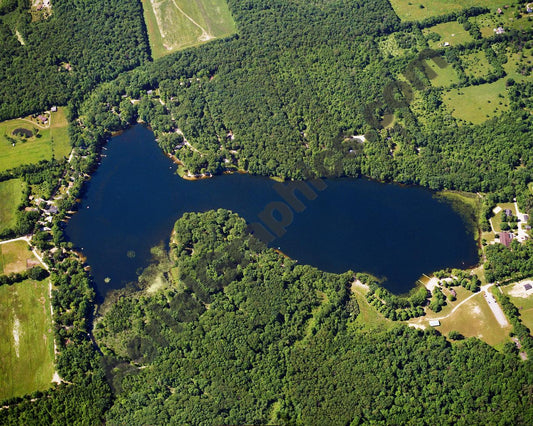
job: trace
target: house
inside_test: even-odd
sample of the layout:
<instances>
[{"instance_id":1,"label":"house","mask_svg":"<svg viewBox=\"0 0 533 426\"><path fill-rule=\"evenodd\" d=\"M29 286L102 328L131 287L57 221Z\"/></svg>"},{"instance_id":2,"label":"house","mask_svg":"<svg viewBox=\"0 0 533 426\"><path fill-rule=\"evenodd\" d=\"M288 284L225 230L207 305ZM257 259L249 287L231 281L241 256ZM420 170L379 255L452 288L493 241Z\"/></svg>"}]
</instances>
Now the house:
<instances>
[{"instance_id":1,"label":"house","mask_svg":"<svg viewBox=\"0 0 533 426\"><path fill-rule=\"evenodd\" d=\"M512 215L512 211L509 209L505 209L504 212L507 217L511 217Z\"/></svg>"},{"instance_id":2,"label":"house","mask_svg":"<svg viewBox=\"0 0 533 426\"><path fill-rule=\"evenodd\" d=\"M39 115L37 118L43 123L45 123L47 121L47 117L43 115Z\"/></svg>"},{"instance_id":3,"label":"house","mask_svg":"<svg viewBox=\"0 0 533 426\"><path fill-rule=\"evenodd\" d=\"M443 46L446 47L450 46L450 43L448 42L444 42Z\"/></svg>"},{"instance_id":4,"label":"house","mask_svg":"<svg viewBox=\"0 0 533 426\"><path fill-rule=\"evenodd\" d=\"M451 289L450 290L450 294L454 296L455 297L457 296L456 292L453 288Z\"/></svg>"},{"instance_id":5,"label":"house","mask_svg":"<svg viewBox=\"0 0 533 426\"><path fill-rule=\"evenodd\" d=\"M499 27L492 30L497 34L504 34L505 32L504 28L503 27Z\"/></svg>"},{"instance_id":6,"label":"house","mask_svg":"<svg viewBox=\"0 0 533 426\"><path fill-rule=\"evenodd\" d=\"M51 112L57 112L57 106L52 106L51 108Z\"/></svg>"},{"instance_id":7,"label":"house","mask_svg":"<svg viewBox=\"0 0 533 426\"><path fill-rule=\"evenodd\" d=\"M501 8L498 8L497 11L498 14L502 14L503 12Z\"/></svg>"},{"instance_id":8,"label":"house","mask_svg":"<svg viewBox=\"0 0 533 426\"><path fill-rule=\"evenodd\" d=\"M513 238L513 234L506 232L502 232L499 234L500 242L500 243L506 246L507 247L509 247L511 242Z\"/></svg>"},{"instance_id":9,"label":"house","mask_svg":"<svg viewBox=\"0 0 533 426\"><path fill-rule=\"evenodd\" d=\"M441 325L439 320L431 320L430 319L429 324L431 327L436 327Z\"/></svg>"},{"instance_id":10,"label":"house","mask_svg":"<svg viewBox=\"0 0 533 426\"><path fill-rule=\"evenodd\" d=\"M532 289L532 285L528 283L526 284L524 284L524 290L527 291L528 291Z\"/></svg>"}]
</instances>

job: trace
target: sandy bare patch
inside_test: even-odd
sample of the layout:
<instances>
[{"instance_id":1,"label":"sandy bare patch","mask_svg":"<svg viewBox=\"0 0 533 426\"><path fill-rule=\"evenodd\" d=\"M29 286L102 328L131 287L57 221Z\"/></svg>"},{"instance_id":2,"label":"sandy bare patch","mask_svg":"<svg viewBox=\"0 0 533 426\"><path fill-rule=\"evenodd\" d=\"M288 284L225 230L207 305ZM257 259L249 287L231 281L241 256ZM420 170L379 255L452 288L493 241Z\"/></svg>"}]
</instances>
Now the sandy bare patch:
<instances>
[{"instance_id":1,"label":"sandy bare patch","mask_svg":"<svg viewBox=\"0 0 533 426\"><path fill-rule=\"evenodd\" d=\"M533 294L533 280L529 279L528 280L524 280L520 282L515 283L512 288L509 292L509 295L513 297L527 298ZM528 290L526 290L525 287L528 284L532 287Z\"/></svg>"},{"instance_id":2,"label":"sandy bare patch","mask_svg":"<svg viewBox=\"0 0 533 426\"><path fill-rule=\"evenodd\" d=\"M477 316L481 314L481 308L477 305L476 305L472 307L471 312L472 314Z\"/></svg>"},{"instance_id":3,"label":"sandy bare patch","mask_svg":"<svg viewBox=\"0 0 533 426\"><path fill-rule=\"evenodd\" d=\"M355 279L353 283L352 284L351 288L352 294L356 288L358 288L367 292L369 289L368 285L364 284L359 280Z\"/></svg>"},{"instance_id":4,"label":"sandy bare patch","mask_svg":"<svg viewBox=\"0 0 533 426\"><path fill-rule=\"evenodd\" d=\"M20 336L20 323L19 319L15 316L14 317L13 329L14 347L17 358L19 358L19 354Z\"/></svg>"},{"instance_id":5,"label":"sandy bare patch","mask_svg":"<svg viewBox=\"0 0 533 426\"><path fill-rule=\"evenodd\" d=\"M57 372L58 371L55 371L52 379L52 382L60 384L61 382L62 384L62 380Z\"/></svg>"},{"instance_id":6,"label":"sandy bare patch","mask_svg":"<svg viewBox=\"0 0 533 426\"><path fill-rule=\"evenodd\" d=\"M492 294L485 289L484 294L485 300L486 300L494 315L501 327L505 327L509 325L509 323L502 309Z\"/></svg>"},{"instance_id":7,"label":"sandy bare patch","mask_svg":"<svg viewBox=\"0 0 533 426\"><path fill-rule=\"evenodd\" d=\"M21 34L18 30L18 29L15 31L16 35L16 36L20 44L24 46L25 44L25 42Z\"/></svg>"},{"instance_id":8,"label":"sandy bare patch","mask_svg":"<svg viewBox=\"0 0 533 426\"><path fill-rule=\"evenodd\" d=\"M422 324L414 323L408 323L407 325L410 327L418 329L425 330L426 328L426 326Z\"/></svg>"}]
</instances>

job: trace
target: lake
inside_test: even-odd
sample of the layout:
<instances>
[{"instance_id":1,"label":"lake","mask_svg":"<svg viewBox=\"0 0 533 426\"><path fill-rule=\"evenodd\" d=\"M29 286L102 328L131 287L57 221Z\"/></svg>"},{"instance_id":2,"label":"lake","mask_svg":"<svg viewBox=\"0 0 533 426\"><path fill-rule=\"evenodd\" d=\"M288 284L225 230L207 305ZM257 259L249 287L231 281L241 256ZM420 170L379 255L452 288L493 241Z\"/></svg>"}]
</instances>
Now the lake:
<instances>
[{"instance_id":1,"label":"lake","mask_svg":"<svg viewBox=\"0 0 533 426\"><path fill-rule=\"evenodd\" d=\"M150 263L150 248L162 242L167 244L174 222L185 212L224 208L234 211L253 224L258 236L268 236L270 245L303 264L310 264L326 271L339 273L350 269L359 272L368 272L383 280L383 285L396 294L408 292L421 276L446 267L466 268L478 263L477 244L461 217L446 203L435 198L433 193L422 188L379 183L364 179L326 179L308 183L277 183L268 178L236 174L195 181L187 181L175 174L177 167L158 147L150 130L138 124L110 141L101 165L88 183L79 211L69 222L65 231L67 238L87 257L100 299L110 290L121 288Z\"/></svg>"}]
</instances>

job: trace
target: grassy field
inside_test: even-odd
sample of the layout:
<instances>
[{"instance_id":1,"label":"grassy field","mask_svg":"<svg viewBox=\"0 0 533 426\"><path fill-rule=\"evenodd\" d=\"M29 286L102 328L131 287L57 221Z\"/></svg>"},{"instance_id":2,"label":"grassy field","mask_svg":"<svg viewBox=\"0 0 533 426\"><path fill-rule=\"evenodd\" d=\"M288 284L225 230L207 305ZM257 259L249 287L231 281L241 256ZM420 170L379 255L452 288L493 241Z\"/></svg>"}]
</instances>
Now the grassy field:
<instances>
[{"instance_id":1,"label":"grassy field","mask_svg":"<svg viewBox=\"0 0 533 426\"><path fill-rule=\"evenodd\" d=\"M481 123L492 117L498 116L503 111L509 109L509 102L505 84L506 79L501 79L493 83L474 86L458 89L453 89L443 94L443 100L447 107L454 117L475 124Z\"/></svg>"},{"instance_id":2,"label":"grassy field","mask_svg":"<svg viewBox=\"0 0 533 426\"><path fill-rule=\"evenodd\" d=\"M227 36L235 32L235 24L225 0L195 0L191 1L181 0L162 0L158 2L151 0L142 0L145 20L147 27L153 59L156 59L174 51L197 45L213 39Z\"/></svg>"},{"instance_id":3,"label":"grassy field","mask_svg":"<svg viewBox=\"0 0 533 426\"><path fill-rule=\"evenodd\" d=\"M517 82L533 81L533 75L531 72L529 75L525 75L521 72L526 70L527 68L532 66L533 54L533 49L524 49L519 52L512 52L508 50L506 52L508 60L503 66L508 78L512 78Z\"/></svg>"},{"instance_id":4,"label":"grassy field","mask_svg":"<svg viewBox=\"0 0 533 426\"><path fill-rule=\"evenodd\" d=\"M532 283L533 279L529 279L521 282L506 286L503 289L504 293L509 296L511 301L519 310L522 323L531 330L533 330L533 292L529 291L527 294L523 291L523 287L526 282Z\"/></svg>"},{"instance_id":5,"label":"grassy field","mask_svg":"<svg viewBox=\"0 0 533 426\"><path fill-rule=\"evenodd\" d=\"M15 272L20 272L29 268L27 267L39 266L40 264L31 251L27 242L20 240L0 245L0 274L9 274Z\"/></svg>"},{"instance_id":6,"label":"grassy field","mask_svg":"<svg viewBox=\"0 0 533 426\"><path fill-rule=\"evenodd\" d=\"M456 21L442 23L423 30L423 34L426 35L433 32L439 34L441 38L439 41L435 41L429 40L428 43L430 48L438 48L444 46L445 41L452 46L456 46L473 40L469 33L463 28L463 26Z\"/></svg>"},{"instance_id":7,"label":"grassy field","mask_svg":"<svg viewBox=\"0 0 533 426\"><path fill-rule=\"evenodd\" d=\"M459 79L455 71L452 66L448 64L445 68L441 68L432 60L429 59L424 61L427 68L433 71L437 74L436 77L430 80L432 85L435 87L447 87L455 83L459 83Z\"/></svg>"},{"instance_id":8,"label":"grassy field","mask_svg":"<svg viewBox=\"0 0 533 426\"><path fill-rule=\"evenodd\" d=\"M11 228L15 225L17 208L21 202L22 192L26 184L20 179L12 179L6 181L0 182L0 231L7 228Z\"/></svg>"},{"instance_id":9,"label":"grassy field","mask_svg":"<svg viewBox=\"0 0 533 426\"><path fill-rule=\"evenodd\" d=\"M25 164L36 163L41 160L48 160L54 157L58 159L69 155L70 151L70 146L67 129L68 122L67 121L64 108L58 108L57 112L51 114L51 123L44 125L30 116L23 118L5 121L0 123L0 171L7 170ZM13 131L17 129L23 129L32 133L31 137L23 137L14 135Z\"/></svg>"},{"instance_id":10,"label":"grassy field","mask_svg":"<svg viewBox=\"0 0 533 426\"><path fill-rule=\"evenodd\" d=\"M40 282L28 280L11 286L5 285L0 287L0 360L0 401L15 396L22 396L37 390L43 390L50 387L54 372L54 346L50 305L48 280Z\"/></svg>"},{"instance_id":11,"label":"grassy field","mask_svg":"<svg viewBox=\"0 0 533 426\"><path fill-rule=\"evenodd\" d=\"M501 228L500 227L504 213L504 210L507 209L511 210L512 214L515 216L517 215L514 203L500 203L496 205L501 208L501 211L500 211L492 217L491 216L491 221L495 232L501 232Z\"/></svg>"},{"instance_id":12,"label":"grassy field","mask_svg":"<svg viewBox=\"0 0 533 426\"><path fill-rule=\"evenodd\" d=\"M453 287L457 293L457 300L454 302L447 301L447 305L437 314L427 309L427 315L423 317L408 321L411 324L430 326L428 324L431 319L440 318L441 325L437 327L438 331L447 336L452 331L456 331L466 337L476 337L497 348L501 348L505 342L509 341L509 333L512 327L510 325L506 327L501 327L494 316L484 297L482 291L461 305L452 313L453 309L462 301L472 294L461 287ZM447 295L449 291L445 289L442 291Z\"/></svg>"},{"instance_id":13,"label":"grassy field","mask_svg":"<svg viewBox=\"0 0 533 426\"><path fill-rule=\"evenodd\" d=\"M468 77L482 77L487 75L495 69L489 63L485 53L481 51L469 53L460 57L465 73Z\"/></svg>"},{"instance_id":14,"label":"grassy field","mask_svg":"<svg viewBox=\"0 0 533 426\"><path fill-rule=\"evenodd\" d=\"M386 318L368 303L365 296L368 290L367 288L353 283L351 289L355 297L359 306L359 314L352 324L352 326L356 327L365 331L370 331L385 330L394 327L395 323L392 321Z\"/></svg>"},{"instance_id":15,"label":"grassy field","mask_svg":"<svg viewBox=\"0 0 533 426\"><path fill-rule=\"evenodd\" d=\"M486 0L482 2L478 0L397 0L390 0L391 5L398 16L401 20L405 21L422 20L427 18L461 10L475 6L484 6L495 10L502 5L502 1L492 0Z\"/></svg>"},{"instance_id":16,"label":"grassy field","mask_svg":"<svg viewBox=\"0 0 533 426\"><path fill-rule=\"evenodd\" d=\"M533 21L529 21L527 14L524 10L519 10L515 5L511 5L508 9L503 8L504 3L500 3L496 8L490 8L492 9L490 13L485 14L470 18L468 19L473 23L477 24L483 37L491 37L495 34L494 29L498 27L502 27L506 29L527 30L533 28ZM502 14L498 14L496 11L498 7L502 7ZM521 17L517 19L516 16L517 11L519 11Z\"/></svg>"}]
</instances>

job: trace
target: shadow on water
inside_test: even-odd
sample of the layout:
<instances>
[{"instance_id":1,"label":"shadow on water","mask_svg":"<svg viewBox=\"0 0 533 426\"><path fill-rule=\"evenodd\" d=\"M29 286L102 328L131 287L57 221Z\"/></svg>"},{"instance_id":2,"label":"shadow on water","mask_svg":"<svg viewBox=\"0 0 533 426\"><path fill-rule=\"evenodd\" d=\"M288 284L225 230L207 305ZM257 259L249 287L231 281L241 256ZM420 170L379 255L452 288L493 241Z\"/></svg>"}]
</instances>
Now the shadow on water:
<instances>
[{"instance_id":1,"label":"shadow on water","mask_svg":"<svg viewBox=\"0 0 533 426\"><path fill-rule=\"evenodd\" d=\"M127 282L136 280L136 272L149 264L150 248L161 242L167 243L174 223L184 212L226 208L239 214L271 240L270 244L301 263L310 264L328 272L365 271L387 280L382 284L396 294L408 292L420 276L445 267L470 267L478 261L476 244L461 218L449 205L436 200L431 192L421 188L384 184L362 179L318 180L296 188L277 183L267 178L236 174L191 182L181 179L175 174L176 166L158 148L151 131L141 126L136 126L111 140L100 167L89 182L79 211L67 224L66 235L82 252L91 266L99 296L104 297L108 290L122 288Z\"/></svg>"}]
</instances>

